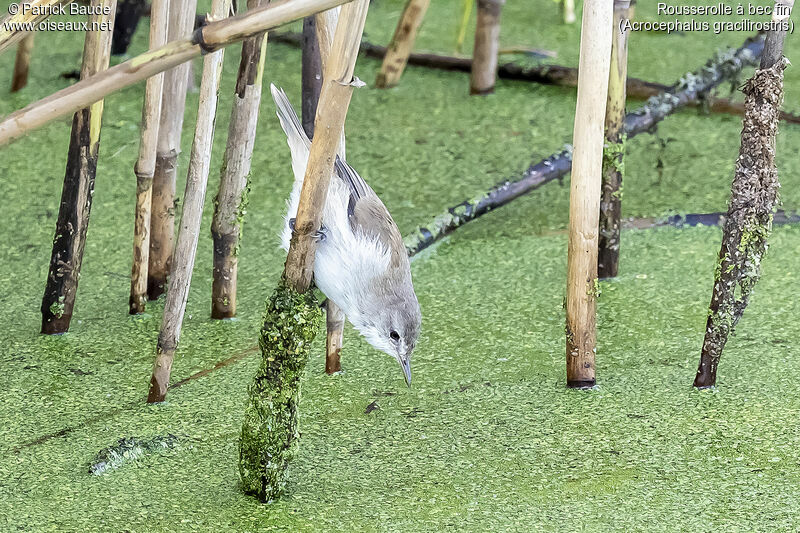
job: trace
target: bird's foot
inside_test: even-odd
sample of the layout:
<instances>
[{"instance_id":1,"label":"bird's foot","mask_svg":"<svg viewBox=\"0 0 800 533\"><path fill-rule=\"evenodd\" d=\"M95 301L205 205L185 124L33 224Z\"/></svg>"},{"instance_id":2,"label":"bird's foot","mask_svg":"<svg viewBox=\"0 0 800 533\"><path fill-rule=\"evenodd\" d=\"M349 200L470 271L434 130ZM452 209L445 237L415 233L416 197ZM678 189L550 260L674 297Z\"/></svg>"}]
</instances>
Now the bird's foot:
<instances>
[{"instance_id":1,"label":"bird's foot","mask_svg":"<svg viewBox=\"0 0 800 533\"><path fill-rule=\"evenodd\" d=\"M314 237L318 242L324 241L327 236L327 231L325 227L321 226L319 230L315 232ZM294 233L295 229L296 218L290 218L288 223L291 231Z\"/></svg>"}]
</instances>

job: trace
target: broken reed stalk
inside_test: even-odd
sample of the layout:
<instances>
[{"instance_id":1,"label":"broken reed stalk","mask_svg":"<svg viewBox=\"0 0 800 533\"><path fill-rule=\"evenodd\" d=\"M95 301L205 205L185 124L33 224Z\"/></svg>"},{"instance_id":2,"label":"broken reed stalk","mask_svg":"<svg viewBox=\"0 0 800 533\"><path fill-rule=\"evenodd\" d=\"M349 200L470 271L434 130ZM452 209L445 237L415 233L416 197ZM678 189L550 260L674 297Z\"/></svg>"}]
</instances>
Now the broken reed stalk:
<instances>
[{"instance_id":1,"label":"broken reed stalk","mask_svg":"<svg viewBox=\"0 0 800 533\"><path fill-rule=\"evenodd\" d=\"M632 18L635 0L614 0L614 9L611 60L605 121L605 140L602 177L602 192L600 208L598 255L598 278L603 279L616 277L618 270L620 242L621 191L624 170L625 140L623 129L625 116L628 45L628 33L619 30L621 21Z\"/></svg>"},{"instance_id":2,"label":"broken reed stalk","mask_svg":"<svg viewBox=\"0 0 800 533\"><path fill-rule=\"evenodd\" d=\"M575 6L575 0L561 0L561 5L563 20L565 24L572 24L576 21Z\"/></svg>"},{"instance_id":3,"label":"broken reed stalk","mask_svg":"<svg viewBox=\"0 0 800 533\"><path fill-rule=\"evenodd\" d=\"M376 88L388 88L396 86L403 73L414 45L416 37L430 3L430 0L408 0L399 20L392 39L383 58L381 69L377 76L375 83Z\"/></svg>"},{"instance_id":4,"label":"broken reed stalk","mask_svg":"<svg viewBox=\"0 0 800 533\"><path fill-rule=\"evenodd\" d=\"M238 257L243 223L248 201L251 160L255 141L260 103L263 72L266 54L267 34L263 33L252 37L243 43L229 126L228 135L218 192L216 198L211 230L213 239L213 271L211 317L215 319L228 319L236 316L238 266ZM269 0L248 0L248 11L267 4Z\"/></svg>"},{"instance_id":5,"label":"broken reed stalk","mask_svg":"<svg viewBox=\"0 0 800 533\"><path fill-rule=\"evenodd\" d=\"M566 340L567 386L573 388L591 387L595 385L597 252L603 152L603 132L609 74L612 35L613 5L606 0L584 0L579 66L579 74L573 143L573 165L571 177L567 272L566 318Z\"/></svg>"},{"instance_id":6,"label":"broken reed stalk","mask_svg":"<svg viewBox=\"0 0 800 533\"><path fill-rule=\"evenodd\" d=\"M47 280L41 307L42 319L41 334L61 334L68 331L73 311L80 273L94 190L103 108L102 100L77 112L73 118L65 176ZM96 29L86 32L80 78L86 79L108 67L110 55L110 44L113 22L115 0L92 0L91 6L96 14L89 17L90 24L96 24ZM105 9L111 13L106 15L101 12Z\"/></svg>"},{"instance_id":7,"label":"broken reed stalk","mask_svg":"<svg viewBox=\"0 0 800 533\"><path fill-rule=\"evenodd\" d=\"M140 20L146 8L146 0L119 0L117 4L117 10L113 35L111 53L113 55L124 55L127 51Z\"/></svg>"},{"instance_id":8,"label":"broken reed stalk","mask_svg":"<svg viewBox=\"0 0 800 533\"><path fill-rule=\"evenodd\" d=\"M355 0L342 8L328 61L324 66L324 79L315 124L315 138L312 142L297 215L283 277L267 303L261 335L262 362L250 387L240 441L239 467L243 490L266 502L279 496L285 484L287 466L296 448L298 437L297 412L300 390L300 379L322 314L310 289L316 245L314 234L320 229L322 211L353 88L353 73L370 0Z\"/></svg>"},{"instance_id":9,"label":"broken reed stalk","mask_svg":"<svg viewBox=\"0 0 800 533\"><path fill-rule=\"evenodd\" d=\"M38 23L47 18L50 10L62 4L67 5L73 0L32 0L23 4L30 6L27 10L21 7L24 5L20 2L20 9L18 13L11 15L11 14L0 20L0 54L4 51L22 40L36 29Z\"/></svg>"},{"instance_id":10,"label":"broken reed stalk","mask_svg":"<svg viewBox=\"0 0 800 533\"><path fill-rule=\"evenodd\" d=\"M780 6L785 5L791 8L793 1L776 2L773 23L778 25L768 31L759 69L744 87L746 112L743 122L740 151L732 184L727 217L723 229L722 243L715 272L715 279L698 369L694 381L694 387L707 388L715 386L718 364L727 341L743 314L761 274L761 262L768 248L768 238L771 232L773 217L778 201L779 182L775 156L779 109L783 101L783 73L789 62L783 57L783 47L789 21L788 13L784 16L778 15Z\"/></svg>"},{"instance_id":11,"label":"broken reed stalk","mask_svg":"<svg viewBox=\"0 0 800 533\"><path fill-rule=\"evenodd\" d=\"M194 266L209 172L217 109L218 95L224 55L224 49L204 56L196 125L194 135L184 196L183 208L173 260L173 268L169 282L147 402L152 403L164 402L167 393L174 355L178 345ZM230 14L232 0L214 0L210 17L218 21Z\"/></svg>"},{"instance_id":12,"label":"broken reed stalk","mask_svg":"<svg viewBox=\"0 0 800 533\"><path fill-rule=\"evenodd\" d=\"M180 142L183 125L189 70L189 62L184 62L165 73L162 86L161 107L154 172L152 184L150 234L147 278L147 289L148 299L157 300L167 288L167 280L170 273L174 243L175 213L177 208L176 191L177 159L181 151ZM168 41L174 41L193 30L194 25L197 0L170 0L168 30Z\"/></svg>"},{"instance_id":13,"label":"broken reed stalk","mask_svg":"<svg viewBox=\"0 0 800 533\"><path fill-rule=\"evenodd\" d=\"M435 217L431 223L415 231L404 239L407 248L412 255L432 245L463 225L525 194L570 172L572 163L572 147L568 146L563 150L533 164L516 179L502 182L489 190L450 208L445 212ZM661 120L696 101L709 91L725 81L736 77L744 67L756 65L764 46L764 38L757 36L750 38L738 49L717 54L702 67L684 76L674 86L674 92L665 92L653 97L645 105L633 112L626 114L623 134L629 139L641 133L650 132Z\"/></svg>"},{"instance_id":14,"label":"broken reed stalk","mask_svg":"<svg viewBox=\"0 0 800 533\"><path fill-rule=\"evenodd\" d=\"M470 94L477 95L492 94L494 90L497 74L500 30L500 17L505 0L477 0L477 19L470 82Z\"/></svg>"},{"instance_id":15,"label":"broken reed stalk","mask_svg":"<svg viewBox=\"0 0 800 533\"><path fill-rule=\"evenodd\" d=\"M279 0L263 8L221 21L210 23L182 39L168 43L163 47L137 56L102 73L76 83L7 116L0 123L0 145L6 144L51 121L82 108L103 98L107 95L171 68L202 54L204 50L209 52L243 40L262 31L269 30L320 11L332 8L353 0Z\"/></svg>"},{"instance_id":16,"label":"broken reed stalk","mask_svg":"<svg viewBox=\"0 0 800 533\"><path fill-rule=\"evenodd\" d=\"M31 56L32 54L35 34L31 34L26 36L18 45L15 61L11 87L11 92L17 92L24 88L28 82Z\"/></svg>"},{"instance_id":17,"label":"broken reed stalk","mask_svg":"<svg viewBox=\"0 0 800 533\"><path fill-rule=\"evenodd\" d=\"M129 302L129 314L144 314L146 307L150 236L152 185L155 169L164 75L160 73L147 79L144 94L139 151L137 160L134 167L137 185L135 213L133 256ZM150 51L159 48L167 42L168 28L169 0L153 0L150 18Z\"/></svg>"},{"instance_id":18,"label":"broken reed stalk","mask_svg":"<svg viewBox=\"0 0 800 533\"><path fill-rule=\"evenodd\" d=\"M332 10L327 16L307 17L304 21L303 33L302 80L302 123L305 133L313 140L315 118L322 84L322 56L323 48L326 60L329 56L331 43L328 36L333 35L338 17L336 10ZM327 374L332 374L341 370L341 350L343 343L344 315L335 303L329 299L325 302L326 316L326 358L325 369ZM345 153L344 148L345 136L343 131L338 153L345 160ZM317 25L321 26L322 39L318 38Z\"/></svg>"}]
</instances>

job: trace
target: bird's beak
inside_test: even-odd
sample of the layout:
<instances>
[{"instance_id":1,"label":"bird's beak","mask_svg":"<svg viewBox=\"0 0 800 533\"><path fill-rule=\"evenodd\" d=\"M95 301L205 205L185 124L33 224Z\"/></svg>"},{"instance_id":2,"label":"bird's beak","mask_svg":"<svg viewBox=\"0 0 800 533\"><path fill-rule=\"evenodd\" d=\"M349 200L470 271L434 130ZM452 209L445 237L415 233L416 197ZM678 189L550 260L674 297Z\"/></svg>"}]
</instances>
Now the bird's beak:
<instances>
[{"instance_id":1,"label":"bird's beak","mask_svg":"<svg viewBox=\"0 0 800 533\"><path fill-rule=\"evenodd\" d=\"M411 377L410 360L406 358L399 358L399 361L404 374L404 378L407 385L410 389L411 383Z\"/></svg>"}]
</instances>

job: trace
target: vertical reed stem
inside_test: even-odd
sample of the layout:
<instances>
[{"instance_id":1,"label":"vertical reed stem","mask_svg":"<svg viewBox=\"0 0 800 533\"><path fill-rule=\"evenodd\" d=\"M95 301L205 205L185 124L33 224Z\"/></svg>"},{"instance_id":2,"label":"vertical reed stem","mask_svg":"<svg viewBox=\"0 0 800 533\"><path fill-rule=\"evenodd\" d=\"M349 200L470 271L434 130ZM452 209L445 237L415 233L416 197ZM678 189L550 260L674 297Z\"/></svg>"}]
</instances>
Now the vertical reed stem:
<instances>
[{"instance_id":1,"label":"vertical reed stem","mask_svg":"<svg viewBox=\"0 0 800 533\"><path fill-rule=\"evenodd\" d=\"M603 131L610 66L613 12L613 4L606 0L585 0L583 10L577 100L574 128L572 172L571 176L566 311L566 337L567 387L579 388L595 386L597 268L598 230L604 137Z\"/></svg>"},{"instance_id":2,"label":"vertical reed stem","mask_svg":"<svg viewBox=\"0 0 800 533\"><path fill-rule=\"evenodd\" d=\"M74 307L91 207L96 173L103 108L103 99L74 113L65 176L46 286L41 306L43 334L60 334L68 331ZM97 29L86 34L80 78L85 79L109 67L111 35L113 24L115 0L92 0L91 5L94 13L101 13L89 17L90 24L97 23ZM110 12L106 16L103 11Z\"/></svg>"},{"instance_id":3,"label":"vertical reed stem","mask_svg":"<svg viewBox=\"0 0 800 533\"><path fill-rule=\"evenodd\" d=\"M189 62L184 62L165 73L162 88L161 111L158 133L157 150L152 188L148 276L148 299L155 300L163 294L167 287L167 279L170 274L174 240L174 225L176 206L176 183L177 161L180 150L181 133L183 125L188 76ZM179 39L193 30L195 20L196 0L170 0L168 39L172 41Z\"/></svg>"},{"instance_id":4,"label":"vertical reed stem","mask_svg":"<svg viewBox=\"0 0 800 533\"><path fill-rule=\"evenodd\" d=\"M628 35L619 30L621 21L632 18L635 0L615 0L611 60L605 122L605 146L603 162L603 178L600 208L598 266L598 275L600 279L617 277L619 260L620 240L621 198L624 163L624 136L623 131L625 115L627 72Z\"/></svg>"},{"instance_id":5,"label":"vertical reed stem","mask_svg":"<svg viewBox=\"0 0 800 533\"><path fill-rule=\"evenodd\" d=\"M170 278L162 320L148 398L148 403L162 402L166 398L174 355L178 345L194 265L209 171L224 50L205 55L204 59L198 111L184 198L184 204L174 256L173 270ZM231 10L231 0L214 0L210 16L215 20L225 18Z\"/></svg>"},{"instance_id":6,"label":"vertical reed stem","mask_svg":"<svg viewBox=\"0 0 800 533\"><path fill-rule=\"evenodd\" d=\"M246 210L251 160L255 141L261 94L262 80L267 42L267 33L261 33L243 42L237 80L219 189L215 202L215 209L212 224L213 250L213 273L211 318L224 319L236 316L238 257L243 221ZM248 0L248 11L267 4L269 0Z\"/></svg>"},{"instance_id":7,"label":"vertical reed stem","mask_svg":"<svg viewBox=\"0 0 800 533\"><path fill-rule=\"evenodd\" d=\"M568 24L572 24L576 21L575 6L575 0L561 0L561 4L563 19L564 23Z\"/></svg>"},{"instance_id":8,"label":"vertical reed stem","mask_svg":"<svg viewBox=\"0 0 800 533\"><path fill-rule=\"evenodd\" d=\"M14 70L11 88L11 92L17 92L24 88L28 83L30 63L34 42L34 38L35 34L29 34L19 43L15 60Z\"/></svg>"},{"instance_id":9,"label":"vertical reed stem","mask_svg":"<svg viewBox=\"0 0 800 533\"><path fill-rule=\"evenodd\" d=\"M471 69L470 94L484 95L493 93L496 79L498 60L500 28L500 17L505 0L477 0L477 21L473 54L473 61Z\"/></svg>"},{"instance_id":10,"label":"vertical reed stem","mask_svg":"<svg viewBox=\"0 0 800 533\"><path fill-rule=\"evenodd\" d=\"M112 40L111 54L116 56L126 54L141 17L146 7L146 0L119 0L117 4L117 10L113 35Z\"/></svg>"},{"instance_id":11,"label":"vertical reed stem","mask_svg":"<svg viewBox=\"0 0 800 533\"><path fill-rule=\"evenodd\" d=\"M381 69L376 79L375 86L379 88L389 88L397 85L407 64L409 56L413 48L416 37L430 3L430 0L408 0L400 18L391 42L383 59Z\"/></svg>"},{"instance_id":12,"label":"vertical reed stem","mask_svg":"<svg viewBox=\"0 0 800 533\"><path fill-rule=\"evenodd\" d=\"M305 17L303 24L302 76L302 89L301 118L303 129L309 138L313 138L313 129L317 106L322 83L322 64L316 29L316 16Z\"/></svg>"},{"instance_id":13,"label":"vertical reed stem","mask_svg":"<svg viewBox=\"0 0 800 533\"><path fill-rule=\"evenodd\" d=\"M147 79L145 89L142 113L141 130L138 159L134 167L137 183L134 231L133 259L129 305L130 314L143 314L146 308L151 216L152 188L156 158L164 74L160 73ZM164 45L167 41L168 30L169 0L154 0L151 5L150 24L150 50L156 49Z\"/></svg>"}]
</instances>

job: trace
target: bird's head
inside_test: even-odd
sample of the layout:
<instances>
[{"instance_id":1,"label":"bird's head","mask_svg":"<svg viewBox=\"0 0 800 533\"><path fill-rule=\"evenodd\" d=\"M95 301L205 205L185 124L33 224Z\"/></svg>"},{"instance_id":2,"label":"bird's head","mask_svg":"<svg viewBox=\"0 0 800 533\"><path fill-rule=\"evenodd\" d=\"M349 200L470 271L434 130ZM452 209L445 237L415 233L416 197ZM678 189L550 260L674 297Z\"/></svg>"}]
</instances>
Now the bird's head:
<instances>
[{"instance_id":1,"label":"bird's head","mask_svg":"<svg viewBox=\"0 0 800 533\"><path fill-rule=\"evenodd\" d=\"M395 358L401 366L407 386L411 385L411 357L420 333L421 323L421 311L414 290L392 293L388 298L377 297L368 301L372 304L352 322L371 345Z\"/></svg>"}]
</instances>

